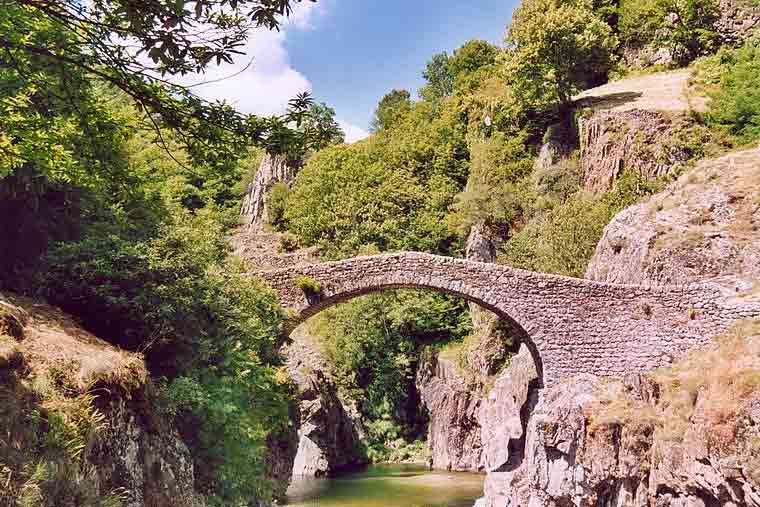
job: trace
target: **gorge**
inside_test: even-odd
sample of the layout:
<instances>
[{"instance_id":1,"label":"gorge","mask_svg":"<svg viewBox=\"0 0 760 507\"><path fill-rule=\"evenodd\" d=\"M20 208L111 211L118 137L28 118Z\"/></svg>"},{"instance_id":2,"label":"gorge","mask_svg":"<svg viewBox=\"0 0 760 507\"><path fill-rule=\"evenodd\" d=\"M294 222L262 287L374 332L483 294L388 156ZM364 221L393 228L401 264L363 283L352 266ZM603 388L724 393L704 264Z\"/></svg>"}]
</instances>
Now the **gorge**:
<instances>
[{"instance_id":1,"label":"gorge","mask_svg":"<svg viewBox=\"0 0 760 507\"><path fill-rule=\"evenodd\" d=\"M349 2L293 0L108 0L0 0L0 507L591 507L760 507L760 0L524 0L513 2Z\"/></svg>"}]
</instances>

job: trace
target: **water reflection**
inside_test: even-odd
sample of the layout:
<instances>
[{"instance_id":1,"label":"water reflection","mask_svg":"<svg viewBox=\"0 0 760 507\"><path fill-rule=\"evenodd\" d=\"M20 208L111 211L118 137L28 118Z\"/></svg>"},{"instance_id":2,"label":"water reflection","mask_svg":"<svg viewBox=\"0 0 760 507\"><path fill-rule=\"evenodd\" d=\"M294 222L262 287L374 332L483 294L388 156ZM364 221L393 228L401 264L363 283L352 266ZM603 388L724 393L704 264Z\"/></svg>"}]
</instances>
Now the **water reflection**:
<instances>
[{"instance_id":1,"label":"water reflection","mask_svg":"<svg viewBox=\"0 0 760 507\"><path fill-rule=\"evenodd\" d=\"M328 479L295 479L288 490L286 504L290 507L472 507L476 499L482 496L484 476L479 474L429 471L423 466L415 465L374 465L359 473Z\"/></svg>"}]
</instances>

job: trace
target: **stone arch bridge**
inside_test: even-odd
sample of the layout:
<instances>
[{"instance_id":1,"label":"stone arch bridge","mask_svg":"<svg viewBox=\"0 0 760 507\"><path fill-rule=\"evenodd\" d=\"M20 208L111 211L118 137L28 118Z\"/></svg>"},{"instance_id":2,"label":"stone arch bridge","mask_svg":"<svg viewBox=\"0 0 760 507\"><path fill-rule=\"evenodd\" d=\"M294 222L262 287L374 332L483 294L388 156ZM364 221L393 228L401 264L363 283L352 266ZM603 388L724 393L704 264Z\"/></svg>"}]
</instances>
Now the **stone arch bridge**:
<instances>
[{"instance_id":1,"label":"stone arch bridge","mask_svg":"<svg viewBox=\"0 0 760 507\"><path fill-rule=\"evenodd\" d=\"M530 349L545 386L582 372L600 376L616 376L650 370L667 364L693 347L704 344L738 320L760 317L760 304L727 300L716 288L703 284L675 287L652 287L611 284L520 270L501 265L409 252L352 258L342 261L292 267L256 274L265 280L279 293L282 304L290 311L289 329L326 308L358 296L391 288L424 288L459 296L490 310L506 321L513 331ZM309 277L320 284L318 294L299 288L298 277Z\"/></svg>"}]
</instances>

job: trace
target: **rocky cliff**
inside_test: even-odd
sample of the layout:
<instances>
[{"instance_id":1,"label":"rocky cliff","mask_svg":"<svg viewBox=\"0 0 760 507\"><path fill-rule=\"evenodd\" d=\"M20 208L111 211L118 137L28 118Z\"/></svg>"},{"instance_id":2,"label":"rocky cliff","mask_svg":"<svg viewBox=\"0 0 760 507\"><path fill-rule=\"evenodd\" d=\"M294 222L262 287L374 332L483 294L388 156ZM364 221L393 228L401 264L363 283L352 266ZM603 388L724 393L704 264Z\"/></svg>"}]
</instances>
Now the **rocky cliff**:
<instances>
[{"instance_id":1,"label":"rocky cliff","mask_svg":"<svg viewBox=\"0 0 760 507\"><path fill-rule=\"evenodd\" d=\"M656 506L759 506L760 498L760 322L744 322L727 332L715 342L672 365L649 374L603 381L585 374L547 389L531 392L527 406L536 401L523 432L524 443L495 462L507 463L499 468L490 467L481 507L586 505L623 507ZM694 281L713 282L722 288L726 298L754 299L758 297L760 200L760 151L752 149L705 161L644 203L624 210L608 225L586 275L591 279L634 284L681 284ZM503 452L510 447L501 441L495 448ZM689 317L699 319L698 310Z\"/></svg>"},{"instance_id":2,"label":"rocky cliff","mask_svg":"<svg viewBox=\"0 0 760 507\"><path fill-rule=\"evenodd\" d=\"M499 370L510 358L512 343L504 333L495 314L486 310L474 303L469 303L469 311L473 326L473 334L457 352L455 358L438 355L422 358L417 371L416 382L422 403L429 414L428 440L433 468L441 470L468 471L481 471L487 466L483 452L483 431L487 432L489 441L494 439L493 425L498 425L502 421L492 417L482 426L481 413L486 385L500 382L503 378L498 376ZM466 258L482 262L496 262L496 246L501 239L499 232L484 223L478 223L471 228L466 246ZM547 150L547 158L554 156L554 151Z\"/></svg>"},{"instance_id":3,"label":"rocky cliff","mask_svg":"<svg viewBox=\"0 0 760 507\"><path fill-rule=\"evenodd\" d=\"M737 44L749 38L760 25L760 5L749 0L717 0L716 5L718 14L714 27L723 44ZM644 68L656 65L673 65L673 55L671 50L667 47L655 45L647 45L643 47L623 47L623 58L628 68Z\"/></svg>"},{"instance_id":4,"label":"rocky cliff","mask_svg":"<svg viewBox=\"0 0 760 507\"><path fill-rule=\"evenodd\" d=\"M297 450L291 472L292 477L317 477L329 475L364 464L368 461L362 451L361 440L363 429L355 408L344 402L339 398L336 387L323 370L326 363L321 357L317 348L310 343L311 338L300 328L294 331L293 342L284 351L287 361L287 369L298 389L298 413Z\"/></svg>"},{"instance_id":5,"label":"rocky cliff","mask_svg":"<svg viewBox=\"0 0 760 507\"><path fill-rule=\"evenodd\" d=\"M455 363L448 359L434 356L421 361L417 375L417 384L423 404L429 413L430 420L428 430L428 445L430 449L433 468L441 470L466 471L477 471L482 469L482 452L480 423L478 417L481 401L481 393L469 385Z\"/></svg>"},{"instance_id":6,"label":"rocky cliff","mask_svg":"<svg viewBox=\"0 0 760 507\"><path fill-rule=\"evenodd\" d=\"M612 189L616 180L625 170L634 172L645 179L652 180L677 174L697 155L709 141L709 134L696 123L690 115L692 110L700 110L705 106L699 99L691 98L687 93L690 71L682 70L621 80L586 91L577 97L577 106L580 110L577 126L579 135L581 171L584 189L593 193L602 193Z\"/></svg>"},{"instance_id":7,"label":"rocky cliff","mask_svg":"<svg viewBox=\"0 0 760 507\"><path fill-rule=\"evenodd\" d=\"M0 449L0 505L16 505L16 501L33 501L41 491L55 491L56 505L96 506L104 499L119 500L124 507L182 507L203 505L202 498L195 491L193 459L186 445L166 418L152 409L153 391L141 355L120 351L82 329L69 317L57 310L29 299L0 294L0 425L3 429Z\"/></svg>"},{"instance_id":8,"label":"rocky cliff","mask_svg":"<svg viewBox=\"0 0 760 507\"><path fill-rule=\"evenodd\" d=\"M263 158L246 192L241 207L241 215L246 223L253 229L261 230L267 222L267 204L270 190L275 184L280 183L290 184L295 178L299 169L299 164L291 162L282 156L266 154Z\"/></svg>"},{"instance_id":9,"label":"rocky cliff","mask_svg":"<svg viewBox=\"0 0 760 507\"><path fill-rule=\"evenodd\" d=\"M268 224L267 205L272 187L279 183L290 185L294 180L300 168L299 164L287 161L283 156L265 155L255 173L242 202L240 213L244 225L238 228L230 239L235 255L243 259L254 269L273 269L282 268L303 263L316 262L318 259L313 249L299 249L296 244L286 245L283 241L283 234L269 230Z\"/></svg>"},{"instance_id":10,"label":"rocky cliff","mask_svg":"<svg viewBox=\"0 0 760 507\"><path fill-rule=\"evenodd\" d=\"M757 292L760 275L760 161L760 149L750 149L699 163L695 169L682 176L663 191L645 202L627 209L616 216L607 227L587 270L586 277L593 280L634 284L682 284L692 281L712 282L721 287L726 295L751 296Z\"/></svg>"},{"instance_id":11,"label":"rocky cliff","mask_svg":"<svg viewBox=\"0 0 760 507\"><path fill-rule=\"evenodd\" d=\"M667 369L648 375L635 375L622 380L601 383L593 377L583 376L544 391L527 427L524 455L516 468L490 473L485 486L486 496L477 503L484 507L527 506L562 506L567 505L604 507L673 506L683 507L730 506L759 506L760 499L760 325L756 322L734 330L720 342Z\"/></svg>"}]
</instances>

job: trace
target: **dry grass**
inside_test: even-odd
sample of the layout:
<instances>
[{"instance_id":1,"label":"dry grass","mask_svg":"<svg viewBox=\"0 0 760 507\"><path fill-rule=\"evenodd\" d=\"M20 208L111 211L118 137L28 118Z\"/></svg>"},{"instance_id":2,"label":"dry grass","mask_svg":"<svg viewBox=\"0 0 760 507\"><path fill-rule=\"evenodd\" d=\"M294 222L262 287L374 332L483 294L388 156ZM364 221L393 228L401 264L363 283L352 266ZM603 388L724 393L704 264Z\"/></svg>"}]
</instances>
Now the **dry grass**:
<instances>
[{"instance_id":1,"label":"dry grass","mask_svg":"<svg viewBox=\"0 0 760 507\"><path fill-rule=\"evenodd\" d=\"M118 386L129 392L141 386L147 381L148 375L141 355L121 350L96 337L84 329L69 316L52 307L27 298L5 295L0 300L4 309L13 308L16 313L24 315L23 339L18 346L26 361L34 377L50 376L55 372L63 372L66 378L65 384L84 393L94 384L106 386Z\"/></svg>"},{"instance_id":2,"label":"dry grass","mask_svg":"<svg viewBox=\"0 0 760 507\"><path fill-rule=\"evenodd\" d=\"M147 381L147 372L141 355L121 351L83 329L73 319L54 308L30 299L0 294L0 507L79 505L86 507L120 506L125 498L119 491L104 495L94 478L97 472L85 459L86 450L97 437L107 421L96 405L96 398L115 386L127 394L142 386Z\"/></svg>"},{"instance_id":3,"label":"dry grass","mask_svg":"<svg viewBox=\"0 0 760 507\"><path fill-rule=\"evenodd\" d=\"M746 408L748 401L760 395L760 320L741 322L717 338L713 345L694 351L672 367L655 371L649 376L659 387L659 397L654 404L638 401L627 395L619 383L603 385L594 404L590 405L587 412L590 422L590 432L611 424L639 427L654 426L656 439L667 441L681 441L690 424L698 421L710 428L709 438L711 447L724 448L734 442L740 413Z\"/></svg>"}]
</instances>

